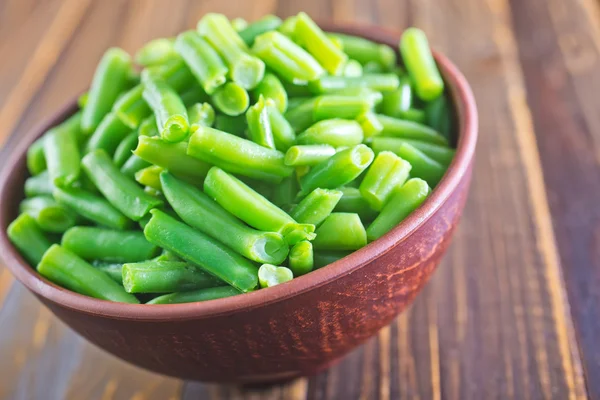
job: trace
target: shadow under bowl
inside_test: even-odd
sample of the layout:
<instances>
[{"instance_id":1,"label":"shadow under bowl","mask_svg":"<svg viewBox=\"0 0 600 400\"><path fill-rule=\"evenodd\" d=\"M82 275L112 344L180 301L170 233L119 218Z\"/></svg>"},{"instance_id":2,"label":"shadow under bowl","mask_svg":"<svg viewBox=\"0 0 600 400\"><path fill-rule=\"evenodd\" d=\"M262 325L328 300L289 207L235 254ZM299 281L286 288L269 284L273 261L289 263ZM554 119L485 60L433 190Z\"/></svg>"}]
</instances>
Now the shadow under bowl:
<instances>
[{"instance_id":1,"label":"shadow under bowl","mask_svg":"<svg viewBox=\"0 0 600 400\"><path fill-rule=\"evenodd\" d=\"M7 155L0 176L0 253L11 272L61 320L95 345L135 365L160 373L190 380L239 383L255 383L277 381L313 374L327 367L375 334L411 303L434 271L447 248L464 206L470 182L477 132L477 112L471 89L463 76L449 60L440 54L434 54L455 106L458 131L456 156L442 180L422 206L382 238L328 266L275 287L233 297L197 303L169 305L133 305L103 301L80 295L55 285L37 274L10 243L5 233L8 225L16 216L26 177L26 149L49 128L63 121L77 109L76 101L20 139ZM326 30L358 35L396 48L400 34L376 28L322 24Z\"/></svg>"}]
</instances>

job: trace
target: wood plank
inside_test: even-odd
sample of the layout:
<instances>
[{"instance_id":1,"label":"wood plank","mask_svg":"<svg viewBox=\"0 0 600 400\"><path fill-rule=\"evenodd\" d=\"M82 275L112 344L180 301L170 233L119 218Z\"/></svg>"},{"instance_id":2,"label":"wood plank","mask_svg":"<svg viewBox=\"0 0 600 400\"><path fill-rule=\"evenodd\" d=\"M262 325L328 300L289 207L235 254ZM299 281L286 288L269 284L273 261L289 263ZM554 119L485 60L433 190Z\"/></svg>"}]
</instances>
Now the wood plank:
<instances>
[{"instance_id":1,"label":"wood plank","mask_svg":"<svg viewBox=\"0 0 600 400\"><path fill-rule=\"evenodd\" d=\"M600 85L600 46L598 5L590 2L572 2L568 5L564 2L531 0L526 2L511 1L513 22L519 43L519 53L526 79L527 97L532 109L546 185L547 185L554 226L578 341L586 374L589 393L594 399L600 397L600 382L597 378L600 373L600 350L597 345L597 334L600 330L597 306L600 302L600 258L598 254L600 215L597 211L600 194L600 119L597 96ZM533 17L537 22L533 25L529 23Z\"/></svg>"}]
</instances>

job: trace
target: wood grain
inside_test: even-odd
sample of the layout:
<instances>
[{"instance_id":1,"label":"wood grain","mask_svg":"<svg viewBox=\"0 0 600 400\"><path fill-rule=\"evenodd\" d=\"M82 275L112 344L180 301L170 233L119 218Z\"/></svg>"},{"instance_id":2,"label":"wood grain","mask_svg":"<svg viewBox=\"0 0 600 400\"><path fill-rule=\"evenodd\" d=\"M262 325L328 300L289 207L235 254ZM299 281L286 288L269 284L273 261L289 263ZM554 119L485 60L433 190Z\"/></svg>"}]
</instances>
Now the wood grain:
<instances>
[{"instance_id":1,"label":"wood grain","mask_svg":"<svg viewBox=\"0 0 600 400\"><path fill-rule=\"evenodd\" d=\"M1 0L0 5L0 57L8 60L0 77L0 144L13 134L7 145L71 96L85 88L104 49L115 44L132 52L147 40L193 27L202 14L212 11L253 19L270 12L285 17L303 10L317 18L378 24L398 31L414 24L426 30L433 44L456 62L473 86L480 113L480 139L471 194L454 242L437 274L408 311L340 363L317 376L267 388L246 388L181 382L151 374L128 365L90 346L56 319L0 268L0 398L170 399L371 399L600 398L600 351L595 340L600 329L598 309L600 302L600 238L598 204L600 196L600 138L599 87L600 15L595 1L531 0L318 0L204 1L116 0L97 2L58 0Z\"/></svg>"}]
</instances>

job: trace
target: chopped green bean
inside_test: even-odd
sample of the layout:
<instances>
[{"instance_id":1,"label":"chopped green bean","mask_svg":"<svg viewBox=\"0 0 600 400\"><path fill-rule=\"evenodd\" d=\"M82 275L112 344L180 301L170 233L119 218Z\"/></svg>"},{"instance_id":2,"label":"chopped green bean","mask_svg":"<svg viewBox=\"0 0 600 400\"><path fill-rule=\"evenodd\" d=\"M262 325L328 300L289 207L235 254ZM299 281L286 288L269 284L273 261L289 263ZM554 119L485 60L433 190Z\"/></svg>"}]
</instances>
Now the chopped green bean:
<instances>
[{"instance_id":1,"label":"chopped green bean","mask_svg":"<svg viewBox=\"0 0 600 400\"><path fill-rule=\"evenodd\" d=\"M357 122L360 124L364 134L364 137L368 139L378 135L383 131L383 126L377 117L377 115L372 112L368 112L358 117Z\"/></svg>"},{"instance_id":2,"label":"chopped green bean","mask_svg":"<svg viewBox=\"0 0 600 400\"><path fill-rule=\"evenodd\" d=\"M229 286L222 286L220 287L208 288L191 291L172 293L159 296L146 303L147 304L169 304L188 303L205 301L217 299L234 296L240 294L238 290Z\"/></svg>"},{"instance_id":3,"label":"chopped green bean","mask_svg":"<svg viewBox=\"0 0 600 400\"><path fill-rule=\"evenodd\" d=\"M287 151L294 143L296 139L296 137L294 129L288 121L279 110L272 99L267 99L266 103L269 119L276 149L283 152Z\"/></svg>"},{"instance_id":4,"label":"chopped green bean","mask_svg":"<svg viewBox=\"0 0 600 400\"><path fill-rule=\"evenodd\" d=\"M317 121L334 118L350 119L356 119L360 116L371 110L373 105L370 99L365 97L336 95L324 95L317 98L314 104L313 115L313 120Z\"/></svg>"},{"instance_id":5,"label":"chopped green bean","mask_svg":"<svg viewBox=\"0 0 600 400\"><path fill-rule=\"evenodd\" d=\"M335 212L356 213L360 216L361 220L365 223L374 220L378 213L377 211L373 210L369 204L360 192L358 188L352 187L343 187L338 189L343 193L341 198L334 209Z\"/></svg>"},{"instance_id":6,"label":"chopped green bean","mask_svg":"<svg viewBox=\"0 0 600 400\"><path fill-rule=\"evenodd\" d=\"M404 77L400 78L398 88L392 91L387 92L383 94L383 100L381 104L381 112L385 115L397 118L402 118L403 114L409 110L413 103L412 90L409 77Z\"/></svg>"},{"instance_id":7,"label":"chopped green bean","mask_svg":"<svg viewBox=\"0 0 600 400\"><path fill-rule=\"evenodd\" d=\"M358 214L352 213L332 213L325 219L316 232L317 236L313 242L314 248L320 250L355 250L359 249L367 244L367 234Z\"/></svg>"},{"instance_id":8,"label":"chopped green bean","mask_svg":"<svg viewBox=\"0 0 600 400\"><path fill-rule=\"evenodd\" d=\"M316 94L330 93L338 90L363 87L378 91L386 92L396 90L399 86L400 81L397 75L390 73L384 74L367 74L355 77L339 76L322 76L318 79L310 82L308 87Z\"/></svg>"},{"instance_id":9,"label":"chopped green bean","mask_svg":"<svg viewBox=\"0 0 600 400\"><path fill-rule=\"evenodd\" d=\"M379 122L384 126L380 136L396 137L406 139L412 139L434 143L445 145L447 145L447 140L441 135L430 127L414 122L390 117L379 114L377 116Z\"/></svg>"},{"instance_id":10,"label":"chopped green bean","mask_svg":"<svg viewBox=\"0 0 600 400\"><path fill-rule=\"evenodd\" d=\"M427 120L426 113L424 110L414 108L410 108L403 113L402 114L402 118L406 120L421 124L425 124Z\"/></svg>"},{"instance_id":11,"label":"chopped green bean","mask_svg":"<svg viewBox=\"0 0 600 400\"><path fill-rule=\"evenodd\" d=\"M95 268L103 272L116 282L121 285L123 284L122 274L122 270L123 264L121 263L113 263L93 262L92 265Z\"/></svg>"},{"instance_id":12,"label":"chopped green bean","mask_svg":"<svg viewBox=\"0 0 600 400\"><path fill-rule=\"evenodd\" d=\"M315 105L319 98L309 98L304 100L299 104L294 107L289 107L287 112L284 115L286 119L290 124L296 133L303 131L312 125L315 121L314 117L315 111Z\"/></svg>"},{"instance_id":13,"label":"chopped green bean","mask_svg":"<svg viewBox=\"0 0 600 400\"><path fill-rule=\"evenodd\" d=\"M444 83L440 75L424 32L416 28L408 28L403 34L399 45L403 60L407 70L411 78L414 83L417 95L424 101L432 101L441 95L444 90Z\"/></svg>"},{"instance_id":14,"label":"chopped green bean","mask_svg":"<svg viewBox=\"0 0 600 400\"><path fill-rule=\"evenodd\" d=\"M410 164L393 153L388 151L383 151L378 154L367 171L365 176L359 187L361 194L373 209L380 211L392 195L396 189L402 186L406 181L412 168Z\"/></svg>"},{"instance_id":15,"label":"chopped green bean","mask_svg":"<svg viewBox=\"0 0 600 400\"><path fill-rule=\"evenodd\" d=\"M33 217L40 228L45 231L55 233L62 233L76 224L76 214L70 209L59 204L51 196L38 196L23 200L20 205L20 212L29 214Z\"/></svg>"},{"instance_id":16,"label":"chopped green bean","mask_svg":"<svg viewBox=\"0 0 600 400\"><path fill-rule=\"evenodd\" d=\"M343 68L343 71L341 75L345 77L353 77L351 78L363 76L363 67L358 61L350 59L345 64Z\"/></svg>"},{"instance_id":17,"label":"chopped green bean","mask_svg":"<svg viewBox=\"0 0 600 400\"><path fill-rule=\"evenodd\" d=\"M273 15L267 15L262 18L250 24L243 29L239 31L239 35L244 41L248 46L252 46L256 37L266 32L275 30L282 24L282 20L278 17Z\"/></svg>"},{"instance_id":18,"label":"chopped green bean","mask_svg":"<svg viewBox=\"0 0 600 400\"><path fill-rule=\"evenodd\" d=\"M410 139L403 139L388 137L377 137L372 140L370 145L375 153L379 153L383 151L391 151L397 154L400 148L403 144L408 144L419 150L426 155L444 166L448 166L454 158L455 150L449 147L442 145Z\"/></svg>"},{"instance_id":19,"label":"chopped green bean","mask_svg":"<svg viewBox=\"0 0 600 400\"><path fill-rule=\"evenodd\" d=\"M308 145L323 144L338 147L344 146L348 147L357 145L363 142L364 135L360 124L353 120L347 120L336 118L319 121L297 136L296 143L300 145Z\"/></svg>"},{"instance_id":20,"label":"chopped green bean","mask_svg":"<svg viewBox=\"0 0 600 400\"><path fill-rule=\"evenodd\" d=\"M376 43L360 37L342 34L333 34L333 36L339 38L342 42L344 51L351 59L355 59L364 65L371 62L375 62L380 65L383 71L389 71L396 63L396 55L393 49L386 45Z\"/></svg>"},{"instance_id":21,"label":"chopped green bean","mask_svg":"<svg viewBox=\"0 0 600 400\"><path fill-rule=\"evenodd\" d=\"M289 262L289 268L293 273L295 277L303 275L313 270L314 266L313 251L313 247L310 241L302 241L294 245L290 251Z\"/></svg>"},{"instance_id":22,"label":"chopped green bean","mask_svg":"<svg viewBox=\"0 0 600 400\"><path fill-rule=\"evenodd\" d=\"M403 143L396 151L397 155L407 161L412 165L411 176L420 178L426 181L431 188L435 187L445 173L446 169L442 164L436 161L409 143Z\"/></svg>"},{"instance_id":23,"label":"chopped green bean","mask_svg":"<svg viewBox=\"0 0 600 400\"><path fill-rule=\"evenodd\" d=\"M187 110L190 124L190 134L192 134L197 130L199 126L205 126L210 127L214 124L215 118L215 111L209 103L197 103L187 108L189 109Z\"/></svg>"},{"instance_id":24,"label":"chopped green bean","mask_svg":"<svg viewBox=\"0 0 600 400\"><path fill-rule=\"evenodd\" d=\"M450 141L451 137L453 121L449 102L446 96L441 96L426 105L426 114L427 124L440 133Z\"/></svg>"},{"instance_id":25,"label":"chopped green bean","mask_svg":"<svg viewBox=\"0 0 600 400\"><path fill-rule=\"evenodd\" d=\"M51 181L48 173L45 171L37 175L29 177L25 182L25 187L24 189L26 197L45 196L51 196L54 189L54 186Z\"/></svg>"},{"instance_id":26,"label":"chopped green bean","mask_svg":"<svg viewBox=\"0 0 600 400\"><path fill-rule=\"evenodd\" d=\"M248 137L254 142L266 148L275 149L275 145L269 115L265 98L261 95L257 103L249 108L246 113L246 117L248 126Z\"/></svg>"},{"instance_id":27,"label":"chopped green bean","mask_svg":"<svg viewBox=\"0 0 600 400\"><path fill-rule=\"evenodd\" d=\"M288 103L288 95L283 85L277 76L274 73L266 72L263 79L251 93L254 101L256 102L261 95L268 99L270 99L274 101L280 113L285 113Z\"/></svg>"},{"instance_id":28,"label":"chopped green bean","mask_svg":"<svg viewBox=\"0 0 600 400\"><path fill-rule=\"evenodd\" d=\"M266 288L275 286L279 284L284 283L293 279L293 274L291 270L285 267L279 267L274 265L268 264L263 264L259 269L258 273L259 281L261 288Z\"/></svg>"},{"instance_id":29,"label":"chopped green bean","mask_svg":"<svg viewBox=\"0 0 600 400\"><path fill-rule=\"evenodd\" d=\"M85 153L88 153L98 149L104 150L109 156L113 156L117 148L127 135L131 133L131 129L124 124L114 113L109 112L103 119L86 144Z\"/></svg>"},{"instance_id":30,"label":"chopped green bean","mask_svg":"<svg viewBox=\"0 0 600 400\"><path fill-rule=\"evenodd\" d=\"M332 212L342 197L343 193L338 190L332 190L317 188L309 194L291 211L290 216L300 223L312 224L318 227Z\"/></svg>"},{"instance_id":31,"label":"chopped green bean","mask_svg":"<svg viewBox=\"0 0 600 400\"><path fill-rule=\"evenodd\" d=\"M250 101L248 92L241 86L233 82L228 82L223 86L218 88L211 97L212 102L217 109L227 115L232 116L236 116L244 113L247 109Z\"/></svg>"},{"instance_id":32,"label":"chopped green bean","mask_svg":"<svg viewBox=\"0 0 600 400\"><path fill-rule=\"evenodd\" d=\"M142 66L147 67L159 65L163 65L174 59L177 59L179 56L175 50L174 40L170 38L158 38L147 43L136 53L135 58L136 63Z\"/></svg>"},{"instance_id":33,"label":"chopped green bean","mask_svg":"<svg viewBox=\"0 0 600 400\"><path fill-rule=\"evenodd\" d=\"M151 165L151 164L134 154L133 153L121 168L120 171L127 177L133 179L135 178L135 173L140 170ZM138 145L139 147L139 142Z\"/></svg>"},{"instance_id":34,"label":"chopped green bean","mask_svg":"<svg viewBox=\"0 0 600 400\"><path fill-rule=\"evenodd\" d=\"M328 159L336 153L335 148L329 145L297 145L289 148L285 155L284 163L289 166L314 166Z\"/></svg>"},{"instance_id":35,"label":"chopped green bean","mask_svg":"<svg viewBox=\"0 0 600 400\"><path fill-rule=\"evenodd\" d=\"M185 262L175 261L155 261L151 260L137 263L125 263L122 268L122 279L125 290L129 293L167 293L188 291L222 286L224 283L218 279L198 268Z\"/></svg>"},{"instance_id":36,"label":"chopped green bean","mask_svg":"<svg viewBox=\"0 0 600 400\"><path fill-rule=\"evenodd\" d=\"M43 254L50 248L51 243L42 231L32 216L28 214L21 214L7 227L7 234L11 242L15 245L26 260L33 265L37 265L41 261Z\"/></svg>"},{"instance_id":37,"label":"chopped green bean","mask_svg":"<svg viewBox=\"0 0 600 400\"><path fill-rule=\"evenodd\" d=\"M142 169L135 174L135 180L142 185L148 187L161 191L162 189L160 179L160 175L163 170L164 169L158 166L153 165Z\"/></svg>"},{"instance_id":38,"label":"chopped green bean","mask_svg":"<svg viewBox=\"0 0 600 400\"><path fill-rule=\"evenodd\" d=\"M45 135L36 140L27 150L27 166L29 173L33 176L37 175L47 170L47 166L44 151L44 145Z\"/></svg>"},{"instance_id":39,"label":"chopped green bean","mask_svg":"<svg viewBox=\"0 0 600 400\"><path fill-rule=\"evenodd\" d=\"M114 163L118 168L122 167L132 154L132 151L137 147L138 137L138 132L132 132L124 138L122 140L117 147L114 153L113 158Z\"/></svg>"},{"instance_id":40,"label":"chopped green bean","mask_svg":"<svg viewBox=\"0 0 600 400\"><path fill-rule=\"evenodd\" d=\"M43 142L44 150L44 154L50 178L52 182L55 186L69 186L75 183L78 179L80 175L80 153L75 131L64 124L53 128L45 134Z\"/></svg>"}]
</instances>

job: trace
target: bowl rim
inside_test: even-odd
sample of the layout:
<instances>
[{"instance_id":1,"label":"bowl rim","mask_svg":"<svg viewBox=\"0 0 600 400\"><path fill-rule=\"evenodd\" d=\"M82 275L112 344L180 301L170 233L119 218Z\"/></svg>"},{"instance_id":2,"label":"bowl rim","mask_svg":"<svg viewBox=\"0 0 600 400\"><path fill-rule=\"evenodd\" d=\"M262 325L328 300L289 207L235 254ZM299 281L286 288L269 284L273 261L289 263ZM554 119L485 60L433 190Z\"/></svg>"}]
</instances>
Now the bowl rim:
<instances>
[{"instance_id":1,"label":"bowl rim","mask_svg":"<svg viewBox=\"0 0 600 400\"><path fill-rule=\"evenodd\" d=\"M425 202L409 216L384 236L332 264L277 286L231 297L202 302L162 305L126 304L91 298L57 286L39 275L22 257L9 241L5 229L0 229L0 254L15 277L37 296L64 307L81 313L113 319L155 321L165 321L199 319L247 311L270 304L286 300L327 284L346 275L357 271L375 259L389 251L405 239L432 216L447 201L469 170L474 154L478 131L478 117L474 96L466 79L454 64L442 54L434 51L434 56L447 83L457 112L459 131L456 155L442 179ZM0 227L7 227L11 219L7 204L9 197L8 188L15 185L19 177L16 167L23 162L29 145L48 129L65 119L75 111L77 104L76 98L26 134L12 150L8 148L2 149L11 151L0 173ZM374 26L337 23L322 23L323 30L360 36L396 48L401 32Z\"/></svg>"}]
</instances>

